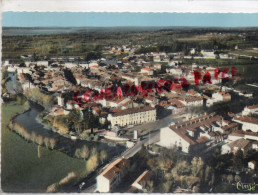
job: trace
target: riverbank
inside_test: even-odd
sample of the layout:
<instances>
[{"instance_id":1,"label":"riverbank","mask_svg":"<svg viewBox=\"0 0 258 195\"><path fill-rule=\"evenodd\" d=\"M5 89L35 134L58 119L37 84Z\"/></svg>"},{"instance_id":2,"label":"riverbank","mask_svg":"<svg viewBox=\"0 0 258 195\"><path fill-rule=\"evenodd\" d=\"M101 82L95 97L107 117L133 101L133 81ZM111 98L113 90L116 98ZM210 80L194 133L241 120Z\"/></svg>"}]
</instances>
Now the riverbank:
<instances>
[{"instance_id":1,"label":"riverbank","mask_svg":"<svg viewBox=\"0 0 258 195\"><path fill-rule=\"evenodd\" d=\"M1 142L1 184L3 192L45 192L48 186L59 181L72 171L76 173L78 181L87 175L86 165L86 161L70 157L63 153L53 150L49 150L43 147L41 149L41 158L38 158L38 150L35 144L26 142L23 138L9 130L7 126L9 121L16 113L20 113L26 108L24 104L18 104L14 102L2 103L2 122L1 127L2 131Z\"/></svg>"}]
</instances>

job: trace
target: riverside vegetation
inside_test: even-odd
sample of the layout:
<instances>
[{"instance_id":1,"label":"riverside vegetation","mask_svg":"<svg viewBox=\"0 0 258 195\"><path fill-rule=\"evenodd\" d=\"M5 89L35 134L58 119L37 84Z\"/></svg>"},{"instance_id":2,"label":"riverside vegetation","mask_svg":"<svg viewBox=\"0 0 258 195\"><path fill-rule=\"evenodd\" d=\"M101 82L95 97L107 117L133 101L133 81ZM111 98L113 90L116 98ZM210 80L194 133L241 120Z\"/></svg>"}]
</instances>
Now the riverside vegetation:
<instances>
[{"instance_id":1,"label":"riverside vegetation","mask_svg":"<svg viewBox=\"0 0 258 195\"><path fill-rule=\"evenodd\" d=\"M105 150L98 152L96 148L85 145L77 148L75 154L71 157L55 149L58 143L57 138L45 137L33 131L29 132L25 127L14 120L17 115L26 111L29 109L29 104L26 97L21 94L17 94L14 99L7 99L2 105L2 120L1 127L2 131L1 144L2 154L1 171L1 185L4 192L33 192L58 191L62 191L67 184L72 185L79 181L93 171L99 166L104 163L108 156ZM53 97L36 90L30 91L25 95L31 100L42 100L36 102L42 105L53 102ZM54 189L50 190L50 186L56 183L57 181L61 181ZM3 89L6 90L6 82L2 82ZM6 71L2 71L3 74L7 77Z\"/></svg>"},{"instance_id":2,"label":"riverside vegetation","mask_svg":"<svg viewBox=\"0 0 258 195\"><path fill-rule=\"evenodd\" d=\"M76 176L72 179L71 183L76 183L86 176L86 175L94 170L107 159L107 154L105 150L102 150L98 153L96 148L90 148L86 146L76 149L75 158L70 157L63 153L52 149L55 149L56 140L49 138L45 138L35 133L28 133L23 126L14 122L12 128L18 133L16 134L9 130L8 123L14 116L28 109L28 103L26 102L19 103L15 102L2 103L2 140L1 144L2 152L2 164L1 168L2 178L2 189L6 192L43 192L47 190L47 187L59 181L69 173L74 172ZM47 147L41 147L40 151L40 155L38 155L38 147L36 144L40 145L44 145ZM56 190L63 190L60 185Z\"/></svg>"}]
</instances>

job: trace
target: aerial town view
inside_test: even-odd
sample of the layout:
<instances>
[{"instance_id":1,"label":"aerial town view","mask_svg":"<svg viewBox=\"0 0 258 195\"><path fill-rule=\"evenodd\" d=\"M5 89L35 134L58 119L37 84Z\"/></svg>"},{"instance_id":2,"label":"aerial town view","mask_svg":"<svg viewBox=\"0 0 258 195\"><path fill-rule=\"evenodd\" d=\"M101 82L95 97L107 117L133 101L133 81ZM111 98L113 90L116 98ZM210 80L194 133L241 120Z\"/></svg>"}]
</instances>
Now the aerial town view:
<instances>
[{"instance_id":1,"label":"aerial town view","mask_svg":"<svg viewBox=\"0 0 258 195\"><path fill-rule=\"evenodd\" d=\"M33 193L38 192L109 193L258 193L258 188L258 49L258 25L249 27L223 26L210 27L182 25L182 26L125 26L69 27L5 26L6 13L3 17L2 40L1 95L1 187L4 192L12 192Z\"/></svg>"}]
</instances>

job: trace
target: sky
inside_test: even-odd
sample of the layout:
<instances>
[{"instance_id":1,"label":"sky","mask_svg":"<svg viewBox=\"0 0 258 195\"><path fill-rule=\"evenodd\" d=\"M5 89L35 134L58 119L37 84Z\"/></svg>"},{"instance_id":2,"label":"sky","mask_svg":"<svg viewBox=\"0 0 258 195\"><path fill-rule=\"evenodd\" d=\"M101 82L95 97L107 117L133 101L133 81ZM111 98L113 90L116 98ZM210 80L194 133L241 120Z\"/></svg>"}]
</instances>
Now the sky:
<instances>
[{"instance_id":1,"label":"sky","mask_svg":"<svg viewBox=\"0 0 258 195\"><path fill-rule=\"evenodd\" d=\"M2 26L5 27L92 27L137 26L189 26L212 27L258 27L258 13L131 13L125 12L121 13L93 12L4 12L2 16Z\"/></svg>"}]
</instances>

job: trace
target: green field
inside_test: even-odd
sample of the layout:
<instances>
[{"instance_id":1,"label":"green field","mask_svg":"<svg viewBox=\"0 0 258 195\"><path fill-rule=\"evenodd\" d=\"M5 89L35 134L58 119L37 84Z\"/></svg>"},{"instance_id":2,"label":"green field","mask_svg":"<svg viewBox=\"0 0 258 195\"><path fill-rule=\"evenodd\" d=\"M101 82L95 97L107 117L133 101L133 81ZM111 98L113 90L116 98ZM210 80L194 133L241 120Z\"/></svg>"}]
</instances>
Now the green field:
<instances>
[{"instance_id":1,"label":"green field","mask_svg":"<svg viewBox=\"0 0 258 195\"><path fill-rule=\"evenodd\" d=\"M1 161L1 181L2 190L6 192L45 192L47 186L59 181L69 173L73 171L78 175L78 179L86 175L86 164L84 160L76 159L70 157L58 151L52 151L45 148L41 147L41 158L39 159L37 155L37 145L27 142L22 138L13 132L12 132L6 127L10 119L15 113L23 110L25 106L13 103L2 103L2 127L1 125L2 132L1 153L2 156Z\"/></svg>"}]
</instances>

